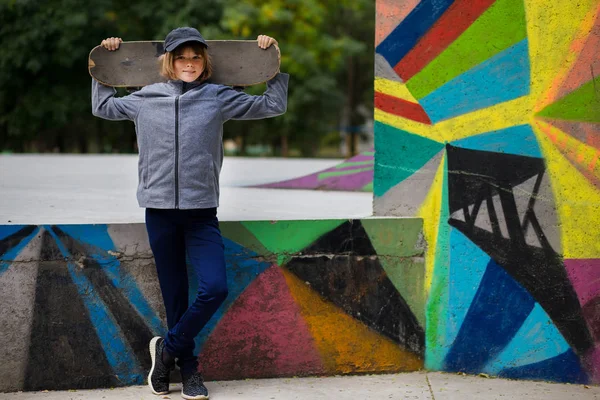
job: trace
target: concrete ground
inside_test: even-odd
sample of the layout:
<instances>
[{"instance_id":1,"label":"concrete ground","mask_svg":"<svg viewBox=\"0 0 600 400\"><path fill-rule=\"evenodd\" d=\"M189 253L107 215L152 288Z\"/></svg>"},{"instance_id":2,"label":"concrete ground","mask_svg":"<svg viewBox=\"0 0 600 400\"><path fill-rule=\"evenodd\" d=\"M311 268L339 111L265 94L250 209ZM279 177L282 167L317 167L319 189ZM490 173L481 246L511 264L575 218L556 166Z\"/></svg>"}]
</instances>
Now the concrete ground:
<instances>
[{"instance_id":1,"label":"concrete ground","mask_svg":"<svg viewBox=\"0 0 600 400\"><path fill-rule=\"evenodd\" d=\"M32 224L131 223L144 222L144 210L139 207L136 199L137 177L137 155L1 155L0 163L0 224ZM360 218L372 215L372 193L337 192L327 191L248 188L243 186L273 182L303 176L334 166L343 160L337 159L315 159L247 158L225 157L220 180L221 188L218 216L221 221Z\"/></svg>"},{"instance_id":2,"label":"concrete ground","mask_svg":"<svg viewBox=\"0 0 600 400\"><path fill-rule=\"evenodd\" d=\"M206 384L212 400L289 400L294 399L309 400L403 399L426 400L510 400L515 399L542 400L554 400L575 399L579 400L600 399L600 387L539 382L517 381L451 374L418 372L401 374L313 378L295 378L210 382ZM0 393L0 400L138 400L180 399L180 385L171 385L171 394L164 396L153 396L147 386L94 390L7 393Z\"/></svg>"}]
</instances>

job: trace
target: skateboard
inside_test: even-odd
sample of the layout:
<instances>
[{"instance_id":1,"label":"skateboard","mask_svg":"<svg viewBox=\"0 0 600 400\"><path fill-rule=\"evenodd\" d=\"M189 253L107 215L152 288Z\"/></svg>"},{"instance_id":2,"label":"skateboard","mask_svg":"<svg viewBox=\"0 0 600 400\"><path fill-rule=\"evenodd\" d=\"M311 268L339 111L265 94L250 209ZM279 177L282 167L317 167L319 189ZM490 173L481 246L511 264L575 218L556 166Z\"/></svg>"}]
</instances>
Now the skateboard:
<instances>
[{"instance_id":1,"label":"skateboard","mask_svg":"<svg viewBox=\"0 0 600 400\"><path fill-rule=\"evenodd\" d=\"M119 49L115 51L110 51L98 45L90 52L88 65L90 75L99 82L107 86L137 88L167 80L159 74L159 63L158 59L163 53L163 41L133 41L121 43ZM207 40L208 50L213 66L213 74L209 82L231 86L242 87L263 83L275 76L279 70L280 62L280 55L279 48L275 45L270 46L267 50L259 48L256 40Z\"/></svg>"}]
</instances>

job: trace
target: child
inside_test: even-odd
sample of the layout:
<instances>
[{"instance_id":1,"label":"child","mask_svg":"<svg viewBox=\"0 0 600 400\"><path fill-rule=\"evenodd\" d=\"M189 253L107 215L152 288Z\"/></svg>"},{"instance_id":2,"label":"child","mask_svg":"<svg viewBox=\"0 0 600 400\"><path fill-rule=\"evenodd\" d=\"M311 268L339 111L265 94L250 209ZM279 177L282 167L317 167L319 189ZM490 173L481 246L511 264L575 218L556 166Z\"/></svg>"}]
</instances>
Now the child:
<instances>
[{"instance_id":1,"label":"child","mask_svg":"<svg viewBox=\"0 0 600 400\"><path fill-rule=\"evenodd\" d=\"M226 298L227 290L224 248L217 217L219 190L219 176L223 159L222 126L229 119L255 119L272 117L286 113L288 74L279 74L267 83L267 89L262 96L252 96L225 86L207 83L212 71L212 67L205 40L195 28L186 27L174 29L165 38L165 53L161 61L161 72L170 81L150 85L128 96L116 98L114 89L92 80L92 109L95 116L111 120L129 119L135 123L139 151L137 196L140 207L146 207L146 225L166 311L168 330L166 337L154 337L150 343L152 364L147 383L155 395L169 394L169 375L176 363L180 368L183 384L182 397L186 399L208 399L208 393L198 369L198 363L194 351L194 339ZM186 265L186 252L198 281L198 291L192 304L188 306L188 279ZM117 50L122 41L119 37L102 40L102 45L109 50ZM271 37L260 35L257 40L259 47L265 49L277 42Z\"/></svg>"}]
</instances>

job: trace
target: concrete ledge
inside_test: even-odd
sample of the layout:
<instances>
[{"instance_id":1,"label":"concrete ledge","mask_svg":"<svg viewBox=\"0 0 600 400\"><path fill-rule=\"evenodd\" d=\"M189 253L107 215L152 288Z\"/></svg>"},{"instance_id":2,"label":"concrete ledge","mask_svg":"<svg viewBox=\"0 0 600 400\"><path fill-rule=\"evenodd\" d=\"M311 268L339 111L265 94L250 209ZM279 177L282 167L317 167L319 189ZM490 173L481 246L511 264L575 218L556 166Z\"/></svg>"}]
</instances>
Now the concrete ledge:
<instances>
[{"instance_id":1,"label":"concrete ledge","mask_svg":"<svg viewBox=\"0 0 600 400\"><path fill-rule=\"evenodd\" d=\"M424 281L425 269L421 219L386 219L222 222L221 227L225 239L230 294L226 302L197 339L200 360L205 377L212 380L362 373L413 371L423 368L425 295L417 284ZM147 346L151 336L165 334L164 311L144 224L109 224L101 225L0 225L0 334L5 343L4 362L0 367L0 391L80 389L143 384L150 361ZM195 293L195 277L190 277L191 294Z\"/></svg>"}]
</instances>

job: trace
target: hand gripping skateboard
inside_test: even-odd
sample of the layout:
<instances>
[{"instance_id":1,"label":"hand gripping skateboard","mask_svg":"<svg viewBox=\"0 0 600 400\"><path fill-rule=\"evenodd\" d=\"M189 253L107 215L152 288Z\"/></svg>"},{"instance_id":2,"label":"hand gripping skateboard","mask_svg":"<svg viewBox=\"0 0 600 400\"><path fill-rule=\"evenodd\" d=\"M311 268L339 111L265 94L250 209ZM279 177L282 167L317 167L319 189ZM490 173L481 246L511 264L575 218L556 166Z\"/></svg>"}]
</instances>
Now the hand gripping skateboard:
<instances>
[{"instance_id":1,"label":"hand gripping skateboard","mask_svg":"<svg viewBox=\"0 0 600 400\"><path fill-rule=\"evenodd\" d=\"M140 87L167 80L159 74L160 67L158 58L163 54L163 41L135 41L121 43L119 49L115 51L109 51L101 46L94 47L89 55L89 74L99 82L107 86L120 87ZM266 82L279 72L280 61L279 49L275 44L265 50L258 47L257 41L245 40L207 40L209 54L213 65L213 74L209 82L233 86L248 86Z\"/></svg>"}]
</instances>

